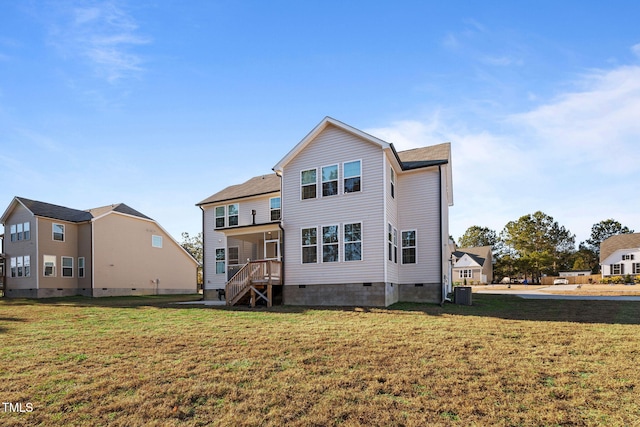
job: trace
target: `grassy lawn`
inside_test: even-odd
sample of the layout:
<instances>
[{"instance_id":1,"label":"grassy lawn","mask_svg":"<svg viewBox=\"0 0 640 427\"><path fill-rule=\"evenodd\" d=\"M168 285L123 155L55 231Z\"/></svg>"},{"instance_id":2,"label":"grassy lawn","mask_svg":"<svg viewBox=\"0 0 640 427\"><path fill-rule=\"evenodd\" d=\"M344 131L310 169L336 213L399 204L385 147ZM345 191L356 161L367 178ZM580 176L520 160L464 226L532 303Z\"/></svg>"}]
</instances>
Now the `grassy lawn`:
<instances>
[{"instance_id":1,"label":"grassy lawn","mask_svg":"<svg viewBox=\"0 0 640 427\"><path fill-rule=\"evenodd\" d=\"M634 426L640 419L640 306L639 302L524 300L509 296L474 294L474 306L399 304L389 309L312 309L292 306L264 309L176 306L166 297L111 298L105 299L70 298L47 301L0 300L0 401L33 405L32 412L17 413L0 410L0 426L66 425L157 426L327 425L592 426Z\"/></svg>"}]
</instances>

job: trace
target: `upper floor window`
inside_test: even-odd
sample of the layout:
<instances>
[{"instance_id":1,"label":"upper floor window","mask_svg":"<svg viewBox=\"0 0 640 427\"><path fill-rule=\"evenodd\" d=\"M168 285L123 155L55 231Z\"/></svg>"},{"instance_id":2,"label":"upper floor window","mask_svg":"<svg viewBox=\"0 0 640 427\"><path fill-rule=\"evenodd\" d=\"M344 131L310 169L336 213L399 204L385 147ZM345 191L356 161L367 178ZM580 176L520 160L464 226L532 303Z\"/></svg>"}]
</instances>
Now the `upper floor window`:
<instances>
[{"instance_id":1,"label":"upper floor window","mask_svg":"<svg viewBox=\"0 0 640 427\"><path fill-rule=\"evenodd\" d=\"M344 183L344 192L347 193L357 192L361 191L361 160L354 161L343 163Z\"/></svg>"},{"instance_id":2,"label":"upper floor window","mask_svg":"<svg viewBox=\"0 0 640 427\"><path fill-rule=\"evenodd\" d=\"M30 225L29 221L24 223L10 225L10 241L13 242L24 240L30 240Z\"/></svg>"},{"instance_id":3,"label":"upper floor window","mask_svg":"<svg viewBox=\"0 0 640 427\"><path fill-rule=\"evenodd\" d=\"M215 228L222 228L225 226L225 222L226 210L224 206L219 206L215 208Z\"/></svg>"},{"instance_id":4,"label":"upper floor window","mask_svg":"<svg viewBox=\"0 0 640 427\"><path fill-rule=\"evenodd\" d=\"M338 165L330 165L322 168L322 196L325 197L339 194L338 193Z\"/></svg>"},{"instance_id":5,"label":"upper floor window","mask_svg":"<svg viewBox=\"0 0 640 427\"><path fill-rule=\"evenodd\" d=\"M52 224L53 240L56 241L64 241L65 239L65 226L62 224L54 223Z\"/></svg>"},{"instance_id":6,"label":"upper floor window","mask_svg":"<svg viewBox=\"0 0 640 427\"><path fill-rule=\"evenodd\" d=\"M239 204L232 204L227 206L228 220L228 226L237 226L239 223Z\"/></svg>"},{"instance_id":7,"label":"upper floor window","mask_svg":"<svg viewBox=\"0 0 640 427\"><path fill-rule=\"evenodd\" d=\"M394 198L395 198L395 194L396 178L395 172L392 166L390 169L390 187L391 197Z\"/></svg>"},{"instance_id":8,"label":"upper floor window","mask_svg":"<svg viewBox=\"0 0 640 427\"><path fill-rule=\"evenodd\" d=\"M402 264L414 264L417 262L416 251L417 246L416 243L416 230L409 230L407 231L402 231L401 235L402 247Z\"/></svg>"},{"instance_id":9,"label":"upper floor window","mask_svg":"<svg viewBox=\"0 0 640 427\"><path fill-rule=\"evenodd\" d=\"M271 221L276 221L280 220L281 216L281 198L279 197L275 197L270 199L270 217Z\"/></svg>"},{"instance_id":10,"label":"upper floor window","mask_svg":"<svg viewBox=\"0 0 640 427\"><path fill-rule=\"evenodd\" d=\"M625 254L623 255L622 256L622 260L634 260L634 254Z\"/></svg>"},{"instance_id":11,"label":"upper floor window","mask_svg":"<svg viewBox=\"0 0 640 427\"><path fill-rule=\"evenodd\" d=\"M344 261L351 261L362 260L362 223L352 223L350 224L344 224Z\"/></svg>"},{"instance_id":12,"label":"upper floor window","mask_svg":"<svg viewBox=\"0 0 640 427\"><path fill-rule=\"evenodd\" d=\"M301 196L302 200L316 198L317 190L317 169L310 169L308 170L301 171Z\"/></svg>"},{"instance_id":13,"label":"upper floor window","mask_svg":"<svg viewBox=\"0 0 640 427\"><path fill-rule=\"evenodd\" d=\"M152 235L152 247L158 248L162 248L163 246L163 237L158 235Z\"/></svg>"}]
</instances>

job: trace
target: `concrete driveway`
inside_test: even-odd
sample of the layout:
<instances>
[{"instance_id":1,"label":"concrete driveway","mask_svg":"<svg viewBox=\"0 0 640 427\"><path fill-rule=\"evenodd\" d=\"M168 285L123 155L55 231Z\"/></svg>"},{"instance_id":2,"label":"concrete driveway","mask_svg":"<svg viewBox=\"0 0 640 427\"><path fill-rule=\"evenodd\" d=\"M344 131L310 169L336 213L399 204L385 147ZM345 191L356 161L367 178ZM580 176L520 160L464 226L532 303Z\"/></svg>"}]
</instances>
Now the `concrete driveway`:
<instances>
[{"instance_id":1,"label":"concrete driveway","mask_svg":"<svg viewBox=\"0 0 640 427\"><path fill-rule=\"evenodd\" d=\"M596 296L560 294L550 293L550 291L559 292L565 291L570 292L576 290L579 285L556 285L548 287L531 289L532 290L522 289L500 289L498 288L492 289L491 285L480 287L474 287L472 292L480 294L496 294L513 295L527 299L548 299L571 300L598 300L621 301L640 301L640 296Z\"/></svg>"}]
</instances>

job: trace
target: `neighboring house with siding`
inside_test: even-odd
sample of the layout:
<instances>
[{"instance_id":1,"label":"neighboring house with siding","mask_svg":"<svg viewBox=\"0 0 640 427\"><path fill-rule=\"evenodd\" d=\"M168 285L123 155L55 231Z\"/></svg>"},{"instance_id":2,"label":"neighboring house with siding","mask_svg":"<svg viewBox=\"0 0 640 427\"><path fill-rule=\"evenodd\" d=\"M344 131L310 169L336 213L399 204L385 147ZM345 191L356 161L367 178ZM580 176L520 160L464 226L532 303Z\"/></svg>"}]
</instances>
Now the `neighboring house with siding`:
<instances>
[{"instance_id":1,"label":"neighboring house with siding","mask_svg":"<svg viewBox=\"0 0 640 427\"><path fill-rule=\"evenodd\" d=\"M154 220L124 204L118 204L87 210L79 210L19 197L15 197L0 219L6 233L5 250L6 263L5 274L5 295L9 297L21 297L38 298L76 295L95 296L108 296L177 293L193 293L197 292L196 277L197 262Z\"/></svg>"},{"instance_id":2,"label":"neighboring house with siding","mask_svg":"<svg viewBox=\"0 0 640 427\"><path fill-rule=\"evenodd\" d=\"M476 247L460 248L455 250L452 255L453 267L453 279L454 283L462 283L467 282L467 284L476 283L480 283L487 284L493 282L493 271L492 246L483 246L481 247Z\"/></svg>"},{"instance_id":3,"label":"neighboring house with siding","mask_svg":"<svg viewBox=\"0 0 640 427\"><path fill-rule=\"evenodd\" d=\"M228 303L241 301L231 287L247 295L249 287L259 297L271 292L274 298L291 305L352 305L387 306L399 301L442 302L451 288L451 269L448 239L448 209L453 203L450 143L397 152L393 145L334 119L327 117L276 164L273 174L255 177L240 185L229 187L198 203L203 212L204 242L205 249L204 280L205 298L214 298L218 289L225 289ZM267 259L271 274L266 275L263 259ZM267 281L274 285L272 289L262 285Z\"/></svg>"},{"instance_id":4,"label":"neighboring house with siding","mask_svg":"<svg viewBox=\"0 0 640 427\"><path fill-rule=\"evenodd\" d=\"M612 276L633 275L640 275L640 233L631 233L629 234L621 234L612 236L604 240L600 246L600 264L602 277Z\"/></svg>"}]
</instances>

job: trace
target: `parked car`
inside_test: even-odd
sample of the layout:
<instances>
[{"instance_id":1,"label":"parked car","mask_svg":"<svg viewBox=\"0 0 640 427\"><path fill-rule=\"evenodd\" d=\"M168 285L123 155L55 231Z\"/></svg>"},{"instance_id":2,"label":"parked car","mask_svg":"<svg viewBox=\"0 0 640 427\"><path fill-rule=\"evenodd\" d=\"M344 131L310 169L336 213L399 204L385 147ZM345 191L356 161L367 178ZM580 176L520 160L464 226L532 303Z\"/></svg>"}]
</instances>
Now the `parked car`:
<instances>
[{"instance_id":1,"label":"parked car","mask_svg":"<svg viewBox=\"0 0 640 427\"><path fill-rule=\"evenodd\" d=\"M553 281L553 285L568 285L569 283L568 279L564 278L558 278Z\"/></svg>"}]
</instances>

